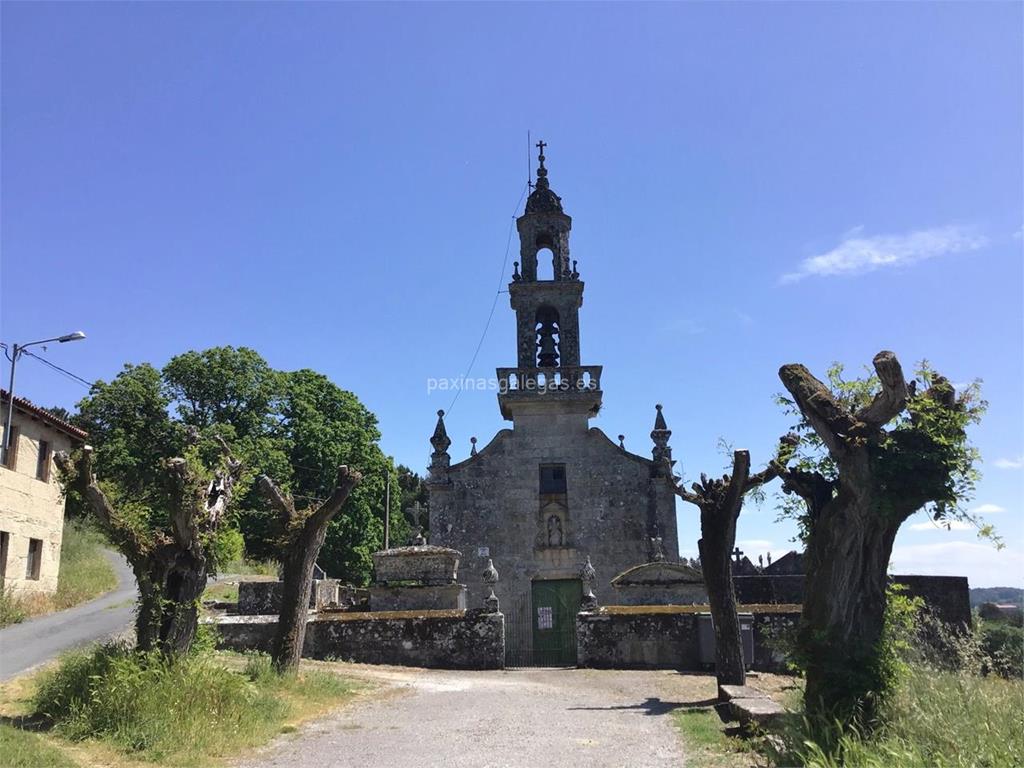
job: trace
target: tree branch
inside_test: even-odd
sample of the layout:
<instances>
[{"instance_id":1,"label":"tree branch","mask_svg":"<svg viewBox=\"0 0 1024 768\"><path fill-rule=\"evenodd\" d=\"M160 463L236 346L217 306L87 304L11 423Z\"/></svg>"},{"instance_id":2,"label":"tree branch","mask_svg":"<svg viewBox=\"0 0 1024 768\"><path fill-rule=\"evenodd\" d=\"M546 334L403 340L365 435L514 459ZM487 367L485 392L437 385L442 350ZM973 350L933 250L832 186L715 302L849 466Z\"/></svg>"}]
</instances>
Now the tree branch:
<instances>
[{"instance_id":1,"label":"tree branch","mask_svg":"<svg viewBox=\"0 0 1024 768\"><path fill-rule=\"evenodd\" d=\"M282 492L269 476L261 474L256 481L261 494L278 513L282 523L285 528L296 516L296 511L293 499Z\"/></svg>"},{"instance_id":2,"label":"tree branch","mask_svg":"<svg viewBox=\"0 0 1024 768\"><path fill-rule=\"evenodd\" d=\"M67 452L60 451L55 454L54 459L60 469L67 477L78 471L75 483L95 515L113 538L122 540L136 555L142 555L149 549L150 543L126 522L109 501L97 481L93 472L92 454L94 449L87 445L81 449L77 467Z\"/></svg>"},{"instance_id":3,"label":"tree branch","mask_svg":"<svg viewBox=\"0 0 1024 768\"><path fill-rule=\"evenodd\" d=\"M314 511L307 522L307 525L311 524L316 525L321 524L325 520L329 520L341 509L351 492L362 479L361 473L356 470L351 470L345 465L341 465L338 469L334 489L330 497Z\"/></svg>"},{"instance_id":4,"label":"tree branch","mask_svg":"<svg viewBox=\"0 0 1024 768\"><path fill-rule=\"evenodd\" d=\"M833 459L840 460L845 454L844 437L854 430L856 421L834 398L826 386L820 381L802 364L788 364L780 367L779 374L781 381L793 397L799 409L808 422L824 443Z\"/></svg>"},{"instance_id":5,"label":"tree branch","mask_svg":"<svg viewBox=\"0 0 1024 768\"><path fill-rule=\"evenodd\" d=\"M894 353L890 351L881 351L873 359L873 364L881 385L881 390L870 404L859 410L855 416L856 420L864 423L873 428L878 428L886 424L905 408L908 395L908 390L901 366Z\"/></svg>"},{"instance_id":6,"label":"tree branch","mask_svg":"<svg viewBox=\"0 0 1024 768\"><path fill-rule=\"evenodd\" d=\"M749 478L750 462L750 455L747 449L734 450L732 474L730 479L723 478L725 494L723 505L724 512L734 517L738 515Z\"/></svg>"}]
</instances>

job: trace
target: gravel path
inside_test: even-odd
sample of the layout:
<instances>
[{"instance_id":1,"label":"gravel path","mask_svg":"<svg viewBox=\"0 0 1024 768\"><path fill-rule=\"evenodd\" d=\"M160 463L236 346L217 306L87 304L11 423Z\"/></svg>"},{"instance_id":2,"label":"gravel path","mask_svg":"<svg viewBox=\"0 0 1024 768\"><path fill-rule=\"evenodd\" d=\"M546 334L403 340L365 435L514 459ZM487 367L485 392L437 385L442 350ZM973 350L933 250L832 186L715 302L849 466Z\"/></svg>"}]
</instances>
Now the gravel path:
<instances>
[{"instance_id":1,"label":"gravel path","mask_svg":"<svg viewBox=\"0 0 1024 768\"><path fill-rule=\"evenodd\" d=\"M669 713L681 704L694 702L715 691L712 677L688 677L665 671L534 670L467 672L345 665L342 674L360 677L381 686L339 712L308 725L239 763L240 768L316 768L354 766L373 768L405 766L487 768L542 768L546 766L585 766L589 768L660 768L684 765L681 740Z\"/></svg>"}]
</instances>

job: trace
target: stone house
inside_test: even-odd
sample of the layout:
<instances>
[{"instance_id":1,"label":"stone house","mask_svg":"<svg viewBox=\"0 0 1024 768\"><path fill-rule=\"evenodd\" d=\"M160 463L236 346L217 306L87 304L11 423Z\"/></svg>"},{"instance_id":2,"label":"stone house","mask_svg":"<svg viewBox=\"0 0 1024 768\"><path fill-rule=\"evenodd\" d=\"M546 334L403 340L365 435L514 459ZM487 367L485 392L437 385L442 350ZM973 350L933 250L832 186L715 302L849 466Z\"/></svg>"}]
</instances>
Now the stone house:
<instances>
[{"instance_id":1,"label":"stone house","mask_svg":"<svg viewBox=\"0 0 1024 768\"><path fill-rule=\"evenodd\" d=\"M56 451L69 451L85 440L86 433L25 399L15 396L9 452L0 469L0 588L23 592L52 593L56 590L60 563L65 503L53 461ZM5 421L11 396L0 389L0 402Z\"/></svg>"},{"instance_id":2,"label":"stone house","mask_svg":"<svg viewBox=\"0 0 1024 768\"><path fill-rule=\"evenodd\" d=\"M601 366L581 364L579 314L585 289L575 262L569 260L569 238L572 222L548 181L542 144L536 184L517 223L521 249L509 290L517 331L516 367L497 369L498 408L513 428L502 430L478 452L475 439L468 459L451 464L443 412L438 414L428 479L431 543L462 552L459 580L468 586L468 606L479 606L488 593L482 575L490 558L501 577L494 588L508 625L509 663L575 663L575 619L583 594L591 584L599 602L613 599L612 578L634 566L654 560L679 559L669 431L658 405L652 438L654 443L651 459L630 452L591 424L602 406ZM537 262L541 251L551 257L550 268Z\"/></svg>"}]
</instances>

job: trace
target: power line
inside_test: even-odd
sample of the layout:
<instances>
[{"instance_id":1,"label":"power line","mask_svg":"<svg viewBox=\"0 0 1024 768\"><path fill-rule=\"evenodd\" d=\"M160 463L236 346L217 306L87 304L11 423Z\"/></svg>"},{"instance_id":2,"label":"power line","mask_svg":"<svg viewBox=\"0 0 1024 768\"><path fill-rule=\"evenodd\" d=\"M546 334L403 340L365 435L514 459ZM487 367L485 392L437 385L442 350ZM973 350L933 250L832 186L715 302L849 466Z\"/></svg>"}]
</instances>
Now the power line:
<instances>
[{"instance_id":1,"label":"power line","mask_svg":"<svg viewBox=\"0 0 1024 768\"><path fill-rule=\"evenodd\" d=\"M474 353L462 379L464 381L468 378L484 341L495 311L498 300L502 292L502 289L516 216L526 193L528 184L524 187L513 212L508 234L501 272L499 276L498 285L490 311ZM463 388L458 387L446 413L450 414Z\"/></svg>"},{"instance_id":2,"label":"power line","mask_svg":"<svg viewBox=\"0 0 1024 768\"><path fill-rule=\"evenodd\" d=\"M54 364L48 360L33 353L22 350L22 353L37 360L48 367L83 385L91 390L93 384L81 377Z\"/></svg>"}]
</instances>

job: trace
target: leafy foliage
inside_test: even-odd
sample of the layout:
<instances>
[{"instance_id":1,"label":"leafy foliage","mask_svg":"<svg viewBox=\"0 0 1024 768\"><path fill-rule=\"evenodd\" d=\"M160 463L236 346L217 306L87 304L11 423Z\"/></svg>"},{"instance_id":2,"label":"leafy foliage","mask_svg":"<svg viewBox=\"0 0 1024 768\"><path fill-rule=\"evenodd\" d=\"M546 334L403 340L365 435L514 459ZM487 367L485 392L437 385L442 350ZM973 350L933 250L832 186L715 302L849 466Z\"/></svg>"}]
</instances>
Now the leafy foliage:
<instances>
[{"instance_id":1,"label":"leafy foliage","mask_svg":"<svg viewBox=\"0 0 1024 768\"><path fill-rule=\"evenodd\" d=\"M992 527L967 510L965 503L972 497L979 474L976 468L980 455L967 436L967 427L979 422L988 404L981 398L981 381L974 381L957 394L951 385L936 373L926 360L918 365L906 408L889 424L882 440L869 446L872 463L887 491L886 497L912 498L917 495L932 518L939 522L964 521L976 526L980 535L1000 543ZM819 437L788 394L777 394L775 399L785 412L796 419L791 430L801 437L790 466L797 471L818 472L830 481L838 479L838 468ZM827 372L826 384L839 405L853 412L866 407L882 388L877 375L868 368L862 378L846 379L842 363L832 363ZM779 505L780 517L794 518L799 526L799 537L805 544L809 533L806 505L797 496L784 496Z\"/></svg>"},{"instance_id":2,"label":"leafy foliage","mask_svg":"<svg viewBox=\"0 0 1024 768\"><path fill-rule=\"evenodd\" d=\"M219 451L216 436L225 439L245 469L236 489L233 516L212 541L219 563L238 559L236 530L242 533L247 555L262 559L275 557L279 544L273 516L253 484L257 475L266 473L301 503L315 504L330 494L338 465L345 464L359 468L365 477L329 529L319 564L334 576L365 584L371 571L370 554L382 545L386 476L391 472L393 488L398 488L398 474L379 447L380 434L374 417L352 393L341 389L321 374L308 370L285 372L273 370L259 354L249 348L219 347L177 355L161 371L147 364L129 365L111 382L97 382L79 407L75 422L88 431L95 450L94 466L105 492L141 536L159 529L166 524L168 499L163 462L184 453L187 444L195 443L191 456L196 467L213 466ZM391 508L392 539L403 540L407 530L398 493L393 493ZM81 502L69 494L69 507L77 508Z\"/></svg>"}]
</instances>

